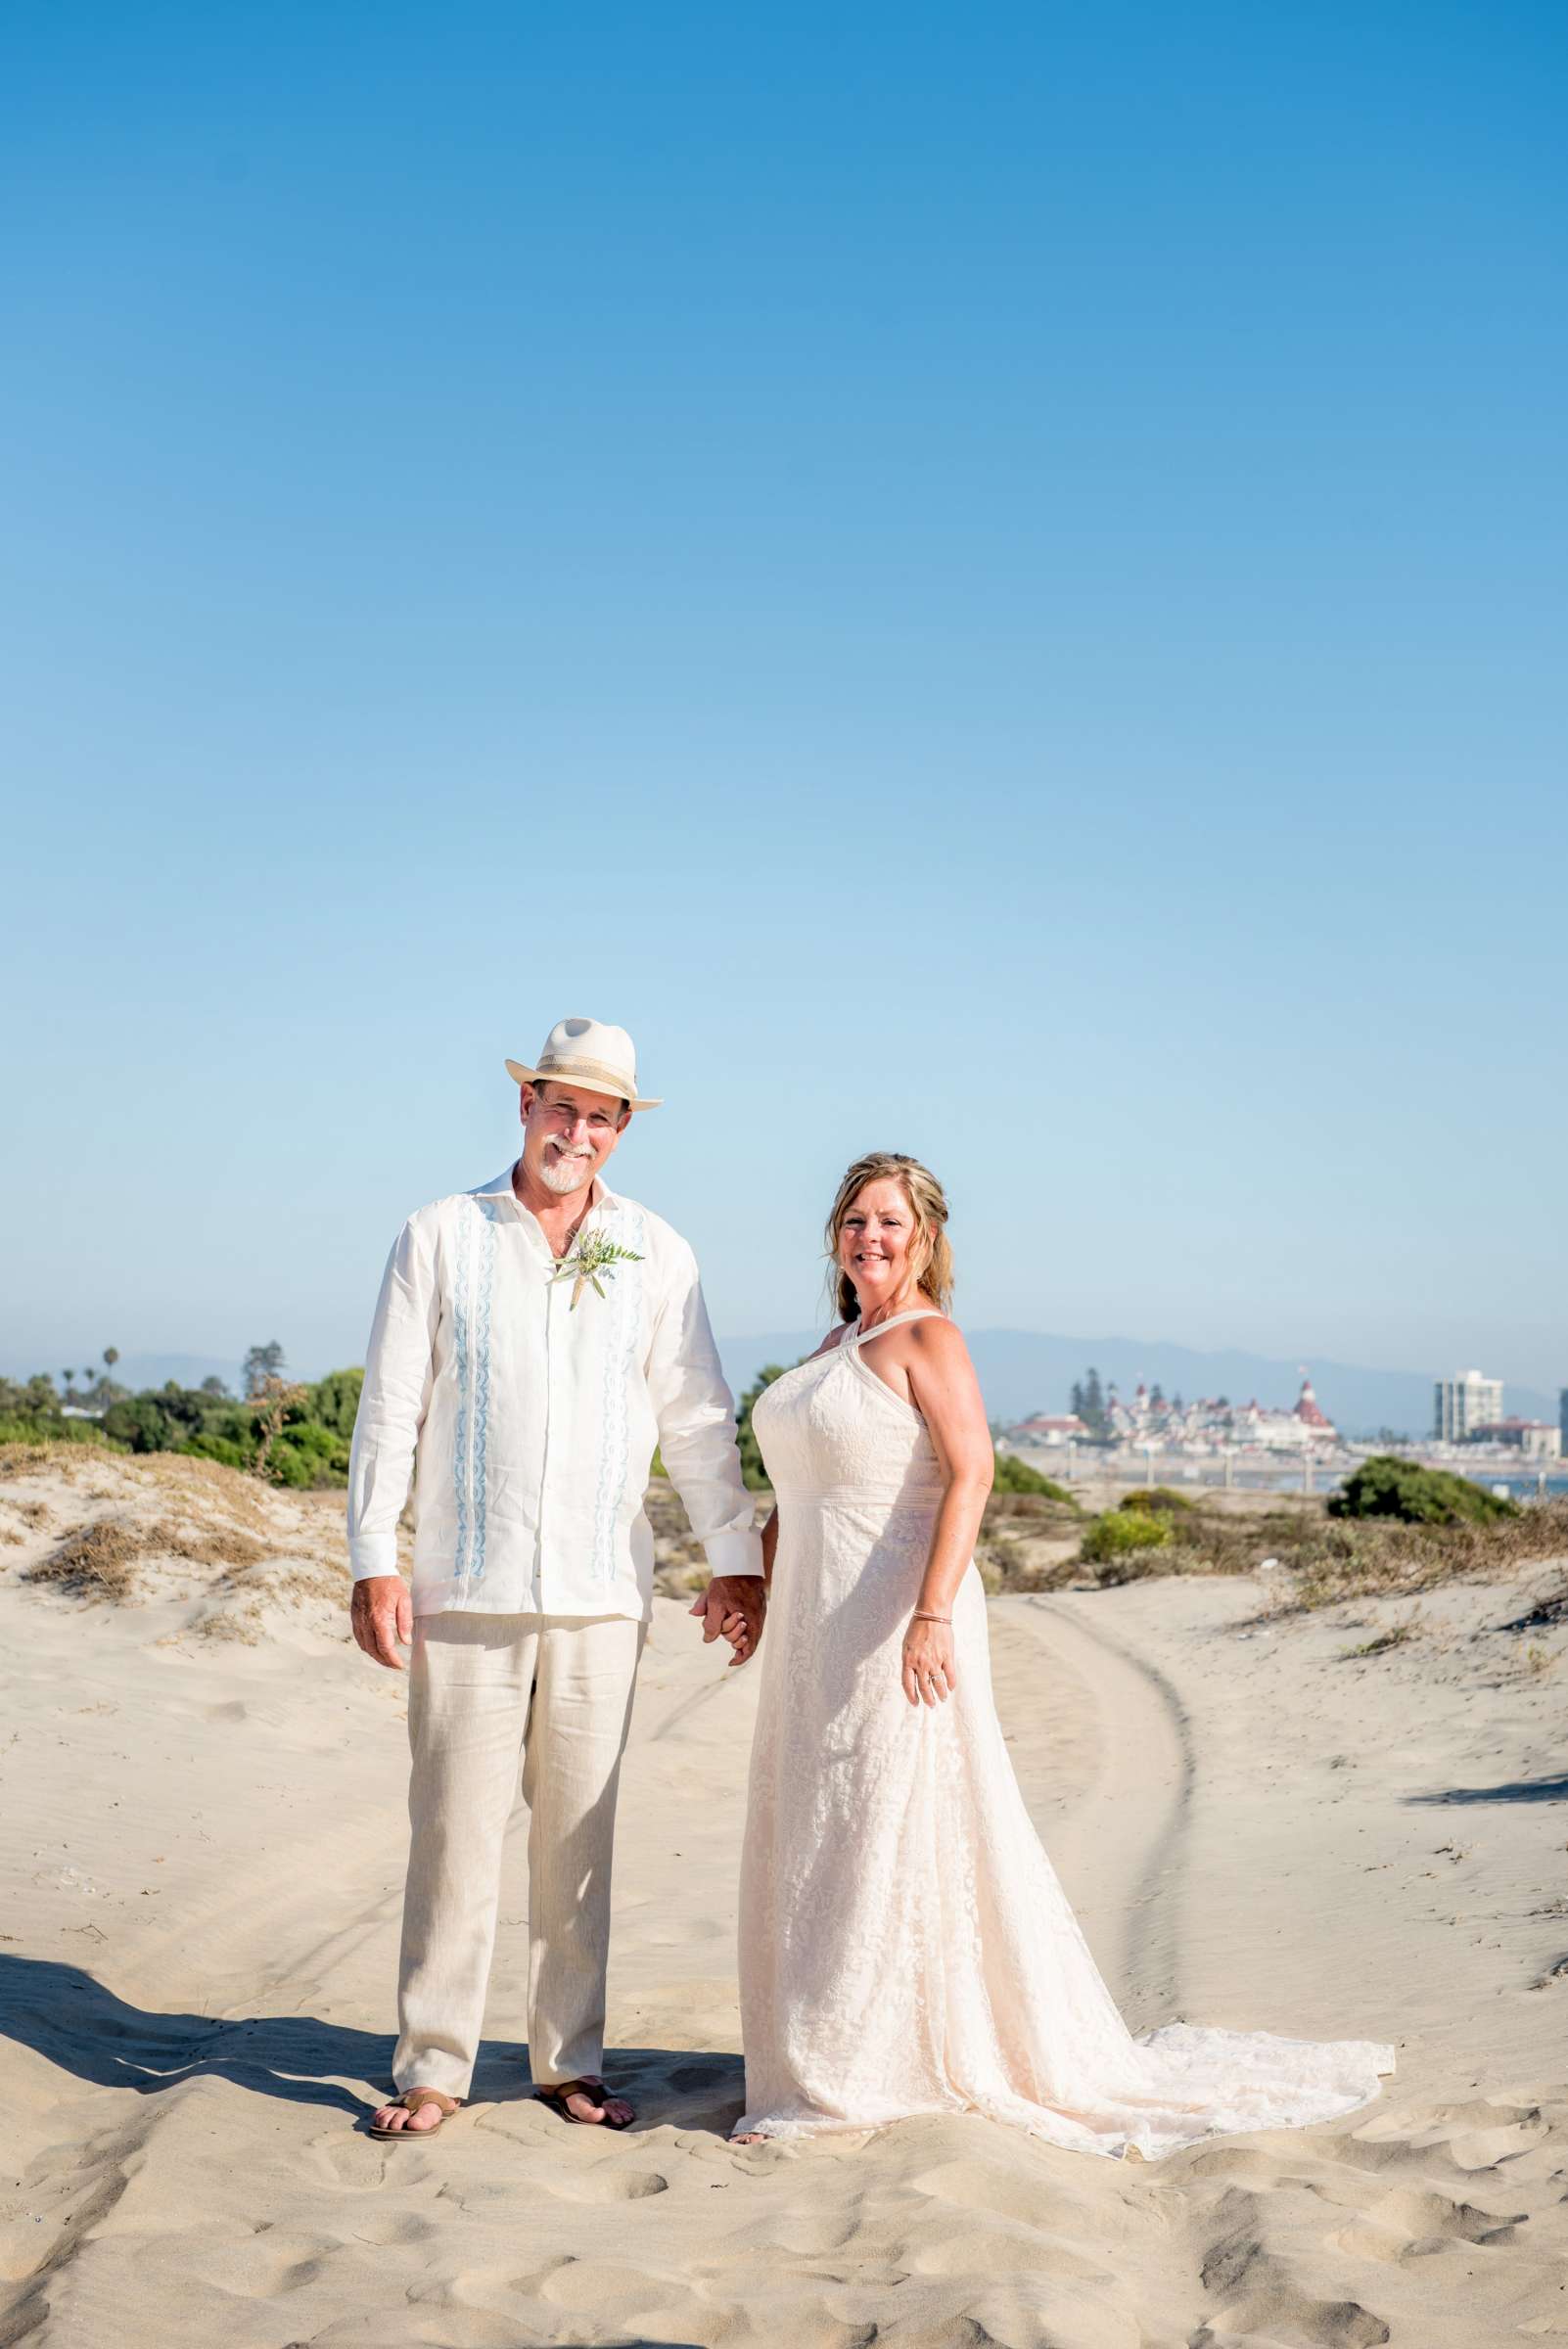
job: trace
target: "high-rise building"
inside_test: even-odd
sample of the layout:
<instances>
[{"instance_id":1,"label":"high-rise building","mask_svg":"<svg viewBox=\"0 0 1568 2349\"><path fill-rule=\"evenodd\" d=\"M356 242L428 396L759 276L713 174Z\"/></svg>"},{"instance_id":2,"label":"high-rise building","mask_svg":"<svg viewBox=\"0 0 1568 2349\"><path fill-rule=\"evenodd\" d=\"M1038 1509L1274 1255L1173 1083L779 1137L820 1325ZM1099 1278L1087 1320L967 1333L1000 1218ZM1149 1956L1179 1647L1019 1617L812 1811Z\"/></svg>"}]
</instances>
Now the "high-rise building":
<instances>
[{"instance_id":1,"label":"high-rise building","mask_svg":"<svg viewBox=\"0 0 1568 2349\"><path fill-rule=\"evenodd\" d=\"M1503 1419L1503 1382L1489 1379L1477 1370L1469 1370L1452 1379L1435 1383L1434 1439L1444 1443L1462 1443L1478 1429Z\"/></svg>"}]
</instances>

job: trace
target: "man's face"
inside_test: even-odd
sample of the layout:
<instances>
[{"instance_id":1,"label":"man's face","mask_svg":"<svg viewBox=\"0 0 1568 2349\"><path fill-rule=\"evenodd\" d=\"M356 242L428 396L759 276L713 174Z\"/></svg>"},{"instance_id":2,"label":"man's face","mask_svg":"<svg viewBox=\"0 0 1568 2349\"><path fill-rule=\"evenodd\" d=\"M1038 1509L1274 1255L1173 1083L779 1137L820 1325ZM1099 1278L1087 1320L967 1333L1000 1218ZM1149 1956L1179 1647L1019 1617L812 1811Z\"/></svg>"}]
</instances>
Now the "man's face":
<instances>
[{"instance_id":1,"label":"man's face","mask_svg":"<svg viewBox=\"0 0 1568 2349\"><path fill-rule=\"evenodd\" d=\"M567 1197L588 1186L614 1151L630 1115L619 1097L563 1082L550 1081L521 1087L520 1110L524 1128L523 1159L526 1171L558 1196Z\"/></svg>"}]
</instances>

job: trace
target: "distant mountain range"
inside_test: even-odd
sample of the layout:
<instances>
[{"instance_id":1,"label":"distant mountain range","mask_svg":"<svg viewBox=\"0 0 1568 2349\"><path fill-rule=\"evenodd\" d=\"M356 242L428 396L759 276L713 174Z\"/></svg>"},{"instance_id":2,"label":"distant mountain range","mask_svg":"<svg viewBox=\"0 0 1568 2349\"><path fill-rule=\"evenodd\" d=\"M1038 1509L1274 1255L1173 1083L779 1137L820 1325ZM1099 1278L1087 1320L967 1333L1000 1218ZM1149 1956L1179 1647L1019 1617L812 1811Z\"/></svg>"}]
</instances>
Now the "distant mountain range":
<instances>
[{"instance_id":1,"label":"distant mountain range","mask_svg":"<svg viewBox=\"0 0 1568 2349\"><path fill-rule=\"evenodd\" d=\"M1234 1402L1287 1407L1295 1403L1302 1377L1297 1363L1233 1350L1207 1353L1169 1342L1111 1337L1087 1338L992 1328L967 1333L992 1419L1010 1423L1038 1411L1060 1413L1068 1410L1071 1385L1091 1365L1130 1398L1139 1379L1189 1400L1224 1395ZM1415 1371L1384 1371L1314 1359L1309 1365L1319 1404L1343 1434L1369 1437L1384 1428L1424 1437L1431 1429L1434 1375ZM151 1354L125 1356L115 1367L116 1382L134 1390L175 1382L195 1387L213 1374L239 1393L241 1365L217 1358ZM798 1331L720 1340L726 1377L737 1396L769 1361L789 1365L815 1349L821 1332ZM1508 1383L1503 1398L1508 1412L1557 1422L1558 1396ZM39 1364L9 1364L7 1374L22 1377Z\"/></svg>"},{"instance_id":2,"label":"distant mountain range","mask_svg":"<svg viewBox=\"0 0 1568 2349\"><path fill-rule=\"evenodd\" d=\"M1239 1351L1202 1352L1169 1342L1111 1337L1087 1338L1000 1329L966 1332L992 1420L1011 1423L1038 1412L1064 1413L1069 1407L1071 1386L1091 1366L1130 1399L1139 1379L1186 1400L1223 1395L1238 1405L1254 1399L1266 1406L1289 1407L1299 1395L1302 1374L1298 1364ZM1384 1428L1422 1438L1432 1427L1434 1373L1386 1371L1316 1359L1308 1363L1319 1405L1344 1435L1374 1436ZM738 1395L767 1362L790 1364L815 1349L820 1333L792 1332L719 1341L726 1376ZM1505 1409L1522 1416L1558 1421L1558 1396L1510 1384L1505 1387Z\"/></svg>"}]
</instances>

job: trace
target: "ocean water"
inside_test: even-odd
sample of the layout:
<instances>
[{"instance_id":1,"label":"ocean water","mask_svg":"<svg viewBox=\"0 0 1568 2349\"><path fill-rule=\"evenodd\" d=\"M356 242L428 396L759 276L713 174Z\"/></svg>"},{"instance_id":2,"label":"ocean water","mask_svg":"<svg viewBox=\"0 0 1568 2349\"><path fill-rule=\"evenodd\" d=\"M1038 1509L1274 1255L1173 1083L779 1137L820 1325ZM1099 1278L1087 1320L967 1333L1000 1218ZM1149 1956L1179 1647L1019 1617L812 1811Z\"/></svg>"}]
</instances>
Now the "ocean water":
<instances>
[{"instance_id":1,"label":"ocean water","mask_svg":"<svg viewBox=\"0 0 1568 2349\"><path fill-rule=\"evenodd\" d=\"M1235 1460L1230 1482L1232 1490L1262 1493L1325 1495L1339 1489L1355 1466L1315 1466L1307 1472L1300 1463L1246 1462ZM1568 1499L1568 1461L1549 1464L1542 1475L1535 1467L1510 1471L1492 1464L1453 1472L1465 1474L1482 1488L1527 1503L1538 1498ZM1205 1459L1197 1462L1155 1456L1153 1481L1182 1489L1221 1489L1226 1484L1222 1462ZM1048 1455L1041 1453L1038 1461L1048 1461ZM1134 1482L1146 1481L1140 1472ZM1046 1473L1060 1474L1047 1465Z\"/></svg>"}]
</instances>

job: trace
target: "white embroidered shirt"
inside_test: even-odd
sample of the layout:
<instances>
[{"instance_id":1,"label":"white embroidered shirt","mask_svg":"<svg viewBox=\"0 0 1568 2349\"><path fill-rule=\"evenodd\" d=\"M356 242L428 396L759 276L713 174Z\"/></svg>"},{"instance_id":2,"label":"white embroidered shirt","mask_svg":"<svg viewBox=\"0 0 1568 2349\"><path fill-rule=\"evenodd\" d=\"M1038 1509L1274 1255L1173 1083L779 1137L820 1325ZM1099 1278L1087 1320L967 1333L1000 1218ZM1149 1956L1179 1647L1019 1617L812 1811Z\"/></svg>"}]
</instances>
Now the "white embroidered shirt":
<instances>
[{"instance_id":1,"label":"white embroidered shirt","mask_svg":"<svg viewBox=\"0 0 1568 2349\"><path fill-rule=\"evenodd\" d=\"M551 1277L557 1267L537 1221L514 1195L511 1167L486 1186L425 1206L407 1221L391 1254L376 1312L349 1463L348 1549L354 1579L396 1572L396 1527L417 1463L413 1596L416 1615L444 1611L646 1617L651 1611L654 1547L642 1503L655 1442L715 1574L761 1574L753 1499L742 1484L733 1416L689 1245L654 1213L597 1183L581 1236L598 1233L636 1256L598 1274L605 1294Z\"/></svg>"}]
</instances>

